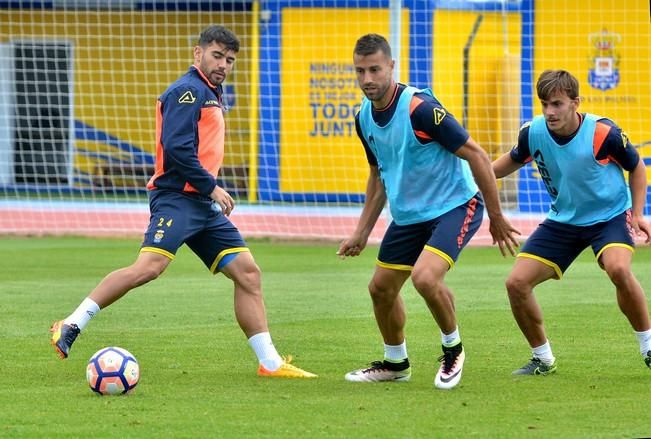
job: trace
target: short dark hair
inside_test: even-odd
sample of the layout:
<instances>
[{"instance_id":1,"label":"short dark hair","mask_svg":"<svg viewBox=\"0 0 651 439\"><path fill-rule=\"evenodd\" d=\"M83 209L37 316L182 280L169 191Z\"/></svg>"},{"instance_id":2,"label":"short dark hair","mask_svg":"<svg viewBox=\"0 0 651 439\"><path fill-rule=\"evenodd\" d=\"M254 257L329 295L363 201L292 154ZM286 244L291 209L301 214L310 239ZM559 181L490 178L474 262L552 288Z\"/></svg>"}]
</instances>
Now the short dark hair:
<instances>
[{"instance_id":1,"label":"short dark hair","mask_svg":"<svg viewBox=\"0 0 651 439\"><path fill-rule=\"evenodd\" d=\"M221 25L212 25L207 27L202 31L197 44L204 48L213 42L221 44L227 49L237 53L240 47L240 41L234 33L227 28Z\"/></svg>"},{"instance_id":2,"label":"short dark hair","mask_svg":"<svg viewBox=\"0 0 651 439\"><path fill-rule=\"evenodd\" d=\"M354 50L354 54L365 56L373 55L381 50L386 57L391 58L391 48L386 38L378 34L370 33L359 38L356 43Z\"/></svg>"},{"instance_id":3,"label":"short dark hair","mask_svg":"<svg viewBox=\"0 0 651 439\"><path fill-rule=\"evenodd\" d=\"M567 71L563 70L546 70L540 75L536 86L538 98L542 100L548 100L555 92L563 92L571 99L576 99L579 95L579 84L577 79Z\"/></svg>"}]
</instances>

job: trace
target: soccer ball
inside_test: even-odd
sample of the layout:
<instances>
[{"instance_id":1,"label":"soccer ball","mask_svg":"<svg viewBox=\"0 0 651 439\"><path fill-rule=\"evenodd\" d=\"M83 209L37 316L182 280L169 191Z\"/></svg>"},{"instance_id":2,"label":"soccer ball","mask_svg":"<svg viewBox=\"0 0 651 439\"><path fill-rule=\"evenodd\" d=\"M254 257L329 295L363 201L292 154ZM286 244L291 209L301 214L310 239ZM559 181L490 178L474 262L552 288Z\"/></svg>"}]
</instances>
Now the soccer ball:
<instances>
[{"instance_id":1,"label":"soccer ball","mask_svg":"<svg viewBox=\"0 0 651 439\"><path fill-rule=\"evenodd\" d=\"M91 389L95 392L102 395L109 395L124 394L130 391L138 384L140 376L139 365L136 359L131 353L124 349L119 347L106 347L96 352L89 360L86 371L86 378Z\"/></svg>"}]
</instances>

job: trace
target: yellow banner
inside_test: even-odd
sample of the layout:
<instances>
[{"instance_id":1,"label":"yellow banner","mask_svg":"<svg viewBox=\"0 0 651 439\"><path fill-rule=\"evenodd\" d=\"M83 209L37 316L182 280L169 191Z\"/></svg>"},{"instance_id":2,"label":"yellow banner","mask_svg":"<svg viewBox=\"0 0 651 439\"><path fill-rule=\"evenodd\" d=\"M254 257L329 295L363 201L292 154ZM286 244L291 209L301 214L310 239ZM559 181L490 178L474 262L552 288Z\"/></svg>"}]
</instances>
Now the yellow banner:
<instances>
[{"instance_id":1,"label":"yellow banner","mask_svg":"<svg viewBox=\"0 0 651 439\"><path fill-rule=\"evenodd\" d=\"M521 17L519 13L483 12L456 10L436 10L434 17L434 38L432 63L434 93L441 102L456 118L461 123L463 119L464 89L464 51L475 25L479 24L468 54L467 128L470 134L494 158L509 150L517 140L517 135L520 123L520 89Z\"/></svg>"},{"instance_id":2,"label":"yellow banner","mask_svg":"<svg viewBox=\"0 0 651 439\"><path fill-rule=\"evenodd\" d=\"M651 129L648 120L648 111L651 106L651 26L649 20L649 0L600 0L598 8L568 9L574 4L568 3L566 11L560 11L557 4L553 8L545 7L549 2L538 0L536 4L536 34L534 86L538 76L544 69L565 69L573 73L579 80L582 99L580 110L610 118L624 130L633 144L640 144L651 141ZM534 90L534 114L540 114L541 110ZM651 147L640 148L641 155L648 158L651 154ZM567 21L562 18L580 15L581 19ZM562 32L558 30L569 26L572 31Z\"/></svg>"},{"instance_id":3,"label":"yellow banner","mask_svg":"<svg viewBox=\"0 0 651 439\"><path fill-rule=\"evenodd\" d=\"M364 193L368 173L368 166L362 146L355 132L354 113L359 107L363 95L358 87L352 59L354 46L358 38L367 33L379 33L389 39L389 12L383 9L284 8L282 18L281 79L280 187L281 192L350 193ZM402 59L398 60L403 81L408 80L408 39L409 19L407 10L403 10L401 43Z\"/></svg>"}]
</instances>

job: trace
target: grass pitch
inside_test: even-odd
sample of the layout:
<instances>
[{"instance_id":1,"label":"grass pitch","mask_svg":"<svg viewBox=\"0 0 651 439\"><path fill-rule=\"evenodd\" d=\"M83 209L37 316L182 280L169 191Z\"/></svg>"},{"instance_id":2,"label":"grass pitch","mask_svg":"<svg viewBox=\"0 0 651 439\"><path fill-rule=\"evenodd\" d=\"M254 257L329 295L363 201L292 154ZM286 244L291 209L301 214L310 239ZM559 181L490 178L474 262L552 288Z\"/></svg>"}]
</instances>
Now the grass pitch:
<instances>
[{"instance_id":1,"label":"grass pitch","mask_svg":"<svg viewBox=\"0 0 651 439\"><path fill-rule=\"evenodd\" d=\"M249 244L263 272L263 283L272 335L281 354L294 354L296 364L321 376L316 380L276 380L257 378L255 357L234 320L231 283L221 275L213 277L185 247L162 277L132 292L102 312L88 325L65 362L58 359L48 343L50 322L67 316L107 272L133 262L138 248L138 240L66 238L31 239L3 238L0 242L0 326L2 345L0 352L0 436L5 437L355 437L649 437L651 428L645 396L651 382L651 371L644 366L634 334L616 304L614 289L589 252L583 254L560 281L550 281L536 290L545 315L547 329L559 365L558 374L546 377L512 377L510 371L527 361L530 352L511 315L503 282L514 260L501 257L497 248L467 248L447 279L456 296L456 305L467 358L461 385L448 392L432 387L441 345L438 329L417 292L408 284L403 291L408 315L406 332L413 374L409 383L354 384L343 381L345 372L382 357L382 342L374 321L366 286L372 273L377 249L369 246L361 257L341 261L335 255L337 244L308 245L253 241ZM131 396L99 397L85 383L85 363L98 348L112 345L125 347L140 360L141 382ZM633 268L646 291L651 293L651 248L639 248Z\"/></svg>"}]
</instances>

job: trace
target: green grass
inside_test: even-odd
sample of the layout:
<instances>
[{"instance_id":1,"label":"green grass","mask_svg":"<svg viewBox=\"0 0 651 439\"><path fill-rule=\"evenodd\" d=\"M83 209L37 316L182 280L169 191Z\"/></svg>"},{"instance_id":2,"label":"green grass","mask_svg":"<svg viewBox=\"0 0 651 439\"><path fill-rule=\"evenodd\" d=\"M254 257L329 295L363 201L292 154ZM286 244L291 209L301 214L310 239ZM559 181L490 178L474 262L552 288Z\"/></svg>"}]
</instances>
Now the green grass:
<instances>
[{"instance_id":1,"label":"green grass","mask_svg":"<svg viewBox=\"0 0 651 439\"><path fill-rule=\"evenodd\" d=\"M373 269L377 248L368 248L361 257L342 261L335 256L336 244L308 245L253 241L250 246L263 272L263 282L272 335L280 353L294 353L296 364L320 375L318 380L301 381L258 379L255 358L233 318L231 283L222 276L211 277L196 257L184 248L163 277L132 292L99 314L77 341L68 360L59 361L48 342L48 324L67 315L108 271L131 263L137 252L138 240L106 240L73 238L21 239L0 239L0 341L0 437L297 437L369 438L374 437L638 437L651 435L651 423L644 398L651 381L651 372L643 366L635 336L616 305L614 289L589 253L584 253L561 281L550 281L536 290L545 314L547 328L559 365L558 374L547 377L511 377L511 370L526 362L530 352L511 315L503 284L513 260L502 258L496 248L467 248L447 279L457 298L457 312L468 359L461 384L451 391L436 390L432 384L440 349L439 331L414 288L407 285L403 292L407 308L407 340L414 375L408 384L354 384L343 381L344 373L382 356L381 339L376 328L366 287ZM127 348L139 359L142 379L132 395L117 397L94 396L85 382L86 360L98 349L111 344ZM643 286L651 286L651 248L639 248L633 267Z\"/></svg>"}]
</instances>

